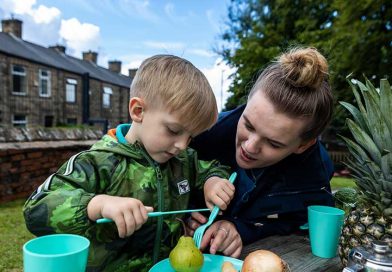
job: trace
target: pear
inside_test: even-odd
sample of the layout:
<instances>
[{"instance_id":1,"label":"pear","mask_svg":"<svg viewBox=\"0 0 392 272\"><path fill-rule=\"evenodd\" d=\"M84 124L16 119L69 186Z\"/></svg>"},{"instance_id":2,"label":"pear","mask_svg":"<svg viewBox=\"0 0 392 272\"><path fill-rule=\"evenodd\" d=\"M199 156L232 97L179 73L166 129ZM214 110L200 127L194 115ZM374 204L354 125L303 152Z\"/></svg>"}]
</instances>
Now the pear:
<instances>
[{"instance_id":1,"label":"pear","mask_svg":"<svg viewBox=\"0 0 392 272\"><path fill-rule=\"evenodd\" d=\"M204 261L204 257L200 250L196 247L194 242L192 238L187 235L186 228L184 223L180 218L175 218L182 223L184 232L184 236L181 236L177 244L172 250L169 255L169 259L171 267L177 272L199 272L203 265Z\"/></svg>"},{"instance_id":2,"label":"pear","mask_svg":"<svg viewBox=\"0 0 392 272\"><path fill-rule=\"evenodd\" d=\"M171 265L173 269L177 272L199 272L203 265L204 261L204 257L200 250L196 247L192 238L190 237L181 236L177 244L174 249L170 252L169 259Z\"/></svg>"}]
</instances>

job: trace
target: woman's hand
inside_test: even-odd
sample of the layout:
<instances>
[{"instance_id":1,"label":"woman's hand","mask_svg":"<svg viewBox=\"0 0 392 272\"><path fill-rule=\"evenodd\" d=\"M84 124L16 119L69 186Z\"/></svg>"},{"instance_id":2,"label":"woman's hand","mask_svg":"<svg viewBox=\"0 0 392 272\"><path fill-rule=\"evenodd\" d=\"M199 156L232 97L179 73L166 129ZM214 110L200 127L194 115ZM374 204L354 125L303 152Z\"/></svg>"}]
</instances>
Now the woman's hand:
<instances>
[{"instance_id":1,"label":"woman's hand","mask_svg":"<svg viewBox=\"0 0 392 272\"><path fill-rule=\"evenodd\" d=\"M242 241L240 236L236 229L235 225L229 221L224 220L220 220L212 224L205 232L202 239L200 248L203 252L209 245L211 254L216 254L216 252L222 252L226 256L230 256L237 259L240 255L242 250Z\"/></svg>"},{"instance_id":2,"label":"woman's hand","mask_svg":"<svg viewBox=\"0 0 392 272\"><path fill-rule=\"evenodd\" d=\"M215 254L217 252L222 252L224 255L233 257L238 258L242 250L242 241L240 236L236 229L235 225L229 221L222 220L215 222L205 231L201 243L201 250L205 250L209 245L211 254ZM195 211L187 221L187 233L193 236L195 230L201 225L207 222L207 218Z\"/></svg>"},{"instance_id":3,"label":"woman's hand","mask_svg":"<svg viewBox=\"0 0 392 272\"><path fill-rule=\"evenodd\" d=\"M207 218L202 215L201 213L197 212L193 212L192 214L191 212L191 216L186 222L187 234L191 236L195 235L194 234L194 231L201 225L206 223L207 222Z\"/></svg>"}]
</instances>

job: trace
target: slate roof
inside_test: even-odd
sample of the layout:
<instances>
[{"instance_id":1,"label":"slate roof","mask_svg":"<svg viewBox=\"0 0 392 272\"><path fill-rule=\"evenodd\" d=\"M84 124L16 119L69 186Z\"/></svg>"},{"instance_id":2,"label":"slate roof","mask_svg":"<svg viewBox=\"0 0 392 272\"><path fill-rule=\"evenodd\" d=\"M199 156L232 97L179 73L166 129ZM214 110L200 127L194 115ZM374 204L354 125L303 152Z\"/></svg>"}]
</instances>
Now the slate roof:
<instances>
[{"instance_id":1,"label":"slate roof","mask_svg":"<svg viewBox=\"0 0 392 272\"><path fill-rule=\"evenodd\" d=\"M128 88L130 87L131 81L130 77L113 72L94 63L89 61L85 61L59 52L53 49L47 48L24 40L4 32L0 32L0 52L17 57L70 72L82 75L88 72L90 77L98 80Z\"/></svg>"}]
</instances>

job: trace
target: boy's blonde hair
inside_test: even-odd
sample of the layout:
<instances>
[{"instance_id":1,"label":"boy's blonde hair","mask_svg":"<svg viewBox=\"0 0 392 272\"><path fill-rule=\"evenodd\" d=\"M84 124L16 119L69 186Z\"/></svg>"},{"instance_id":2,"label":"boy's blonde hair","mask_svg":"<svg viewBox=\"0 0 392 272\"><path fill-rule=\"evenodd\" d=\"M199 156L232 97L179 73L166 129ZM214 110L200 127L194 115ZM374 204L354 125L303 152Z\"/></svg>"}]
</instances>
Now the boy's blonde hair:
<instances>
[{"instance_id":1,"label":"boy's blonde hair","mask_svg":"<svg viewBox=\"0 0 392 272\"><path fill-rule=\"evenodd\" d=\"M176 112L187 129L193 133L198 134L209 128L216 122L218 113L216 100L212 89L203 73L188 61L179 57L171 55L156 55L143 61L136 74L131 86L130 97L140 97L147 103L147 107L166 107L171 112Z\"/></svg>"}]
</instances>

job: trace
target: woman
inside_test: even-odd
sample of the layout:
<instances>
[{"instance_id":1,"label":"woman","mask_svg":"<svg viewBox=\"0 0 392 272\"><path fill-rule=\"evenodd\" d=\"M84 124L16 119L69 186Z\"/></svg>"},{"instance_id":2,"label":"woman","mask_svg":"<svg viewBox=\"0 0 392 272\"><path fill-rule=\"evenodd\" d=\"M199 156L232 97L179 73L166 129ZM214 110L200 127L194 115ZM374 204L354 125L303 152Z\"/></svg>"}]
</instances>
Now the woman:
<instances>
[{"instance_id":1,"label":"woman","mask_svg":"<svg viewBox=\"0 0 392 272\"><path fill-rule=\"evenodd\" d=\"M191 146L197 150L201 159L218 159L222 163L231 166L238 174L235 184L236 190L234 198L220 220L215 222L205 233L201 245L202 250L209 246L212 254L218 251L236 258L240 255L243 243L248 244L268 235L285 234L298 230L299 226L307 221L307 206L316 204L333 205L329 182L333 174L333 165L326 151L317 139L328 124L332 116L333 100L330 86L328 82L328 67L326 59L314 48L297 48L283 54L261 73L250 92L247 103L229 112L222 113L216 125L196 138ZM199 213L194 213L187 226L193 231L207 219Z\"/></svg>"}]
</instances>

